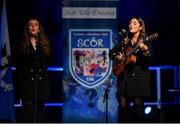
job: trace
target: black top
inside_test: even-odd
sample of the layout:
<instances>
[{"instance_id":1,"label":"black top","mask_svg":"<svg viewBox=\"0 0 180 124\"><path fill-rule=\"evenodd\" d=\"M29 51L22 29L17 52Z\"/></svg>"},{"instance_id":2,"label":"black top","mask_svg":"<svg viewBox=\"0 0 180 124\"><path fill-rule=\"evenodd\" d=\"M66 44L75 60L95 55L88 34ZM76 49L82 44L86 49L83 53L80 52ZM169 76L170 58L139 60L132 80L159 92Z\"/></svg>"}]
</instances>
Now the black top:
<instances>
[{"instance_id":1,"label":"black top","mask_svg":"<svg viewBox=\"0 0 180 124\"><path fill-rule=\"evenodd\" d=\"M24 100L34 100L36 99L41 100L45 100L49 98L49 84L47 72L48 57L43 51L41 47L42 46L37 45L36 50L34 50L32 45L30 45L27 49L31 50L29 54L22 53L17 55L17 67L16 65L18 76L19 89L20 91L18 96Z\"/></svg>"},{"instance_id":2,"label":"black top","mask_svg":"<svg viewBox=\"0 0 180 124\"><path fill-rule=\"evenodd\" d=\"M124 69L123 73L117 76L118 85L118 89L119 95L126 96L149 96L150 94L150 75L148 67L149 65L152 53L152 51L151 42L145 42L149 49L148 51L141 51L141 49L136 50L136 52L132 54L134 55L138 58L137 59L135 64L127 64ZM112 60L114 60L114 53L121 52L122 52L122 44L118 44L111 50L110 51L109 55ZM124 46L125 51L128 49L126 48L131 48L131 49L135 48L137 44L133 45L131 44L130 39Z\"/></svg>"}]
</instances>

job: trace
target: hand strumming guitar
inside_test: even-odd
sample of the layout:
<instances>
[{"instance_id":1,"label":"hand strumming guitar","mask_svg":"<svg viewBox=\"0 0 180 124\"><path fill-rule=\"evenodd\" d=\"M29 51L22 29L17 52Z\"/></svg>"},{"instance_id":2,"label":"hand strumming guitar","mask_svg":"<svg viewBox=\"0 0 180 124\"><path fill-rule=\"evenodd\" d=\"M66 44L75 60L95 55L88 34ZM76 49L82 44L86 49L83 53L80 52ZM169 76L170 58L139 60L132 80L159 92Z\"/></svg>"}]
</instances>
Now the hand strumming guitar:
<instances>
[{"instance_id":1,"label":"hand strumming guitar","mask_svg":"<svg viewBox=\"0 0 180 124\"><path fill-rule=\"evenodd\" d=\"M124 55L120 52L116 53L114 53L115 59L118 60L122 60L123 56Z\"/></svg>"}]
</instances>

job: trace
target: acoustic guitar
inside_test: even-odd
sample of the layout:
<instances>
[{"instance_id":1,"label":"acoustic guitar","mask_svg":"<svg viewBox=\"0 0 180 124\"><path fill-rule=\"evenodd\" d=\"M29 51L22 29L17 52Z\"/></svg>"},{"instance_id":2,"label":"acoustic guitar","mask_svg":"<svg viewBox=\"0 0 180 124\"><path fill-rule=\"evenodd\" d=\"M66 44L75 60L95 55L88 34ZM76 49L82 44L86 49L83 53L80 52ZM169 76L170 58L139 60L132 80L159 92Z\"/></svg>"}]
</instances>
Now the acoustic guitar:
<instances>
[{"instance_id":1,"label":"acoustic guitar","mask_svg":"<svg viewBox=\"0 0 180 124\"><path fill-rule=\"evenodd\" d=\"M122 58L121 60L115 59L113 63L113 71L114 75L118 76L119 75L123 72L124 68L127 64L134 64L136 63L136 59L137 59L135 55L132 54L139 50L140 46L140 44L138 43L135 48L131 49L133 48L127 48L124 53L123 55L122 53ZM144 39L140 40L140 41L144 43L147 42L152 41L156 39L157 39L158 35L158 33L155 33L149 36ZM116 55L117 55L117 53L113 54Z\"/></svg>"}]
</instances>

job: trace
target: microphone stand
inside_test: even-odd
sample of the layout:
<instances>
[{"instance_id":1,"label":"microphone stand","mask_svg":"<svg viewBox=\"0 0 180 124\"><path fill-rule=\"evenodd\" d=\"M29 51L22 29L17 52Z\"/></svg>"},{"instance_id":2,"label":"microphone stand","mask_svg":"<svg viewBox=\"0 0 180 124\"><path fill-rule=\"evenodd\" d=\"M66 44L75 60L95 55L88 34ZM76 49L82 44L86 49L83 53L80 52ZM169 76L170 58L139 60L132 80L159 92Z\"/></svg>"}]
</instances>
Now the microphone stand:
<instances>
[{"instance_id":1,"label":"microphone stand","mask_svg":"<svg viewBox=\"0 0 180 124\"><path fill-rule=\"evenodd\" d=\"M110 85L111 76L112 76L111 74L106 84L106 88L104 92L103 99L103 103L105 103L105 122L108 123L108 101L109 97Z\"/></svg>"}]
</instances>

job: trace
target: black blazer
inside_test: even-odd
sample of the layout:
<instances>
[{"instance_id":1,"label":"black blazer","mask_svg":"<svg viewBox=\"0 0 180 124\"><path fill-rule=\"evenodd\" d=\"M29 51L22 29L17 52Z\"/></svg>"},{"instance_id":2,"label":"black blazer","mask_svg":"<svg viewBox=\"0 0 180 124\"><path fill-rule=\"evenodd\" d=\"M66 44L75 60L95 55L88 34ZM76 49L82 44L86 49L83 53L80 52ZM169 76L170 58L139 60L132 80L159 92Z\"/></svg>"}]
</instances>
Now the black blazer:
<instances>
[{"instance_id":1,"label":"black blazer","mask_svg":"<svg viewBox=\"0 0 180 124\"><path fill-rule=\"evenodd\" d=\"M146 51L142 51L140 50L133 54L137 57L137 60L135 64L127 64L124 69L123 73L121 75L117 76L118 85L118 89L119 95L126 96L149 96L150 94L150 73L148 67L150 63L152 54L152 47L151 42L146 42L145 44L148 46L149 50L149 54L144 54L148 52ZM109 54L110 58L110 59L114 60L114 53L118 52L122 52L122 44L117 44L112 50L111 49ZM130 47L130 48L134 48L137 44L136 43L133 47L132 45L130 41L130 39L127 44L124 45L125 50L126 49Z\"/></svg>"},{"instance_id":2,"label":"black blazer","mask_svg":"<svg viewBox=\"0 0 180 124\"><path fill-rule=\"evenodd\" d=\"M18 60L16 64L17 66L16 65L18 75L19 91L19 97L23 99L24 100L36 100L34 99L43 100L47 100L49 97L49 82L47 73L48 61L48 57L43 51L41 47L41 46L37 45L36 50L34 50L32 45L31 45L26 49L29 49L30 53L31 54L18 54L17 58Z\"/></svg>"}]
</instances>

